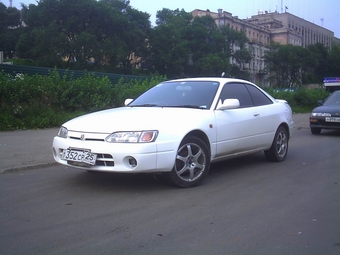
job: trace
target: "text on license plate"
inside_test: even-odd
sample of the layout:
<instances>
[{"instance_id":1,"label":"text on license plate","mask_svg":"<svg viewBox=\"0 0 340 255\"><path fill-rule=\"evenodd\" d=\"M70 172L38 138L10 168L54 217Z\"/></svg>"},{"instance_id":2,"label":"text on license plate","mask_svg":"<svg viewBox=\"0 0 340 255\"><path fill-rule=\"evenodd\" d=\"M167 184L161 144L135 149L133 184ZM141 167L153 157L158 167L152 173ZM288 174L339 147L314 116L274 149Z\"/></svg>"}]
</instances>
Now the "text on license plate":
<instances>
[{"instance_id":1,"label":"text on license plate","mask_svg":"<svg viewBox=\"0 0 340 255\"><path fill-rule=\"evenodd\" d=\"M327 122L340 122L340 117L326 117L325 120Z\"/></svg>"},{"instance_id":2,"label":"text on license plate","mask_svg":"<svg viewBox=\"0 0 340 255\"><path fill-rule=\"evenodd\" d=\"M70 161L83 162L94 166L97 156L96 154L92 154L90 150L81 150L71 149L67 149L65 150L64 150L62 155L62 159Z\"/></svg>"}]
</instances>

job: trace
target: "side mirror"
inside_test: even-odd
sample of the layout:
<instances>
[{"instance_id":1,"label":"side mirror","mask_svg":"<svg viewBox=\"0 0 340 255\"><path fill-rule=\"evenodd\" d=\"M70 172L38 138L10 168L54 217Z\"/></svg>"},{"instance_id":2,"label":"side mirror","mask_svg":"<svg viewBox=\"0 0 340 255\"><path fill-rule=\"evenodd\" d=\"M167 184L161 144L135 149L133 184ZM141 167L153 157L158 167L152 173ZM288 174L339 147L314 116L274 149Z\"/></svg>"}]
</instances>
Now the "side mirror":
<instances>
[{"instance_id":1,"label":"side mirror","mask_svg":"<svg viewBox=\"0 0 340 255\"><path fill-rule=\"evenodd\" d=\"M224 110L231 109L235 109L240 107L240 103L238 99L225 99L222 104L221 99L217 107L217 110Z\"/></svg>"},{"instance_id":2,"label":"side mirror","mask_svg":"<svg viewBox=\"0 0 340 255\"><path fill-rule=\"evenodd\" d=\"M126 106L132 102L134 100L132 99L126 99L124 102L125 107Z\"/></svg>"}]
</instances>

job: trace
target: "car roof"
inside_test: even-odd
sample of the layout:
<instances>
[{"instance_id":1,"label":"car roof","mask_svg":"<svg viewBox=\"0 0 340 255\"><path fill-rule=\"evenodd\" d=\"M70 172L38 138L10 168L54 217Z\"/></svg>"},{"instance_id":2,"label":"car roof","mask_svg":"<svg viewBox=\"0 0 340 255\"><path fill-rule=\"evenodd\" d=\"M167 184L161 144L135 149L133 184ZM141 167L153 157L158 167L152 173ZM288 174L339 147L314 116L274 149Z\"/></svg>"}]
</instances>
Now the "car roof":
<instances>
[{"instance_id":1,"label":"car roof","mask_svg":"<svg viewBox=\"0 0 340 255\"><path fill-rule=\"evenodd\" d=\"M213 81L221 83L234 82L238 82L254 84L249 81L248 81L241 79L234 78L216 77L196 77L194 78L188 78L176 79L167 81L167 82L180 81Z\"/></svg>"}]
</instances>

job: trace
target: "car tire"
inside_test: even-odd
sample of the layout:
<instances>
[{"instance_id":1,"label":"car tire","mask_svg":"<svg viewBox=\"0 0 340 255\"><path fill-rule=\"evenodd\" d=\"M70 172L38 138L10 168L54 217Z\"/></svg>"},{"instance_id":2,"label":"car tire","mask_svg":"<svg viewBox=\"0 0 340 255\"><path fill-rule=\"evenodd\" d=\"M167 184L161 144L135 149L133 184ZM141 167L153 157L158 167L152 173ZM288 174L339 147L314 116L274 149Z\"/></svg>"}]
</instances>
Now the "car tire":
<instances>
[{"instance_id":1,"label":"car tire","mask_svg":"<svg viewBox=\"0 0 340 255\"><path fill-rule=\"evenodd\" d=\"M194 187L200 184L209 172L210 164L210 154L208 149L205 143L200 139L196 137L190 137L184 138L181 143L177 152L175 163L172 171L165 175L167 179L171 183L177 186L184 188L189 188Z\"/></svg>"},{"instance_id":2,"label":"car tire","mask_svg":"<svg viewBox=\"0 0 340 255\"><path fill-rule=\"evenodd\" d=\"M321 133L321 128L309 128L311 129L311 133L315 135L317 135Z\"/></svg>"},{"instance_id":3,"label":"car tire","mask_svg":"<svg viewBox=\"0 0 340 255\"><path fill-rule=\"evenodd\" d=\"M276 132L274 139L271 146L269 150L264 151L266 159L270 161L277 162L279 162L284 161L287 155L288 151L288 144L289 138L287 129L282 126L280 126Z\"/></svg>"}]
</instances>

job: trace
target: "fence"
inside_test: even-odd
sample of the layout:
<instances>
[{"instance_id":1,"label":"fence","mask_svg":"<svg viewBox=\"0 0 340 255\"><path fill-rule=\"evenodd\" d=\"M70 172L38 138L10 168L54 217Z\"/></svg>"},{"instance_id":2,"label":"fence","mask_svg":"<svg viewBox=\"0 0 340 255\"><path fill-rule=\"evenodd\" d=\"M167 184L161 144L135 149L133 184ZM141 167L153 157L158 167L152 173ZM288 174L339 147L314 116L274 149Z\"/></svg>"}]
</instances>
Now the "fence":
<instances>
[{"instance_id":1,"label":"fence","mask_svg":"<svg viewBox=\"0 0 340 255\"><path fill-rule=\"evenodd\" d=\"M89 72L76 70L60 69L49 68L30 66L16 65L0 64L0 71L4 71L5 73L13 75L20 74L37 75L35 74L42 75L48 75L51 71L56 70L60 75L61 76L68 75L72 74L72 77L76 79L77 78L82 77L87 74L90 73L97 77L102 77L107 76L113 85L114 85L122 78L126 80L142 80L147 79L150 77L142 76L126 75L109 73Z\"/></svg>"}]
</instances>

